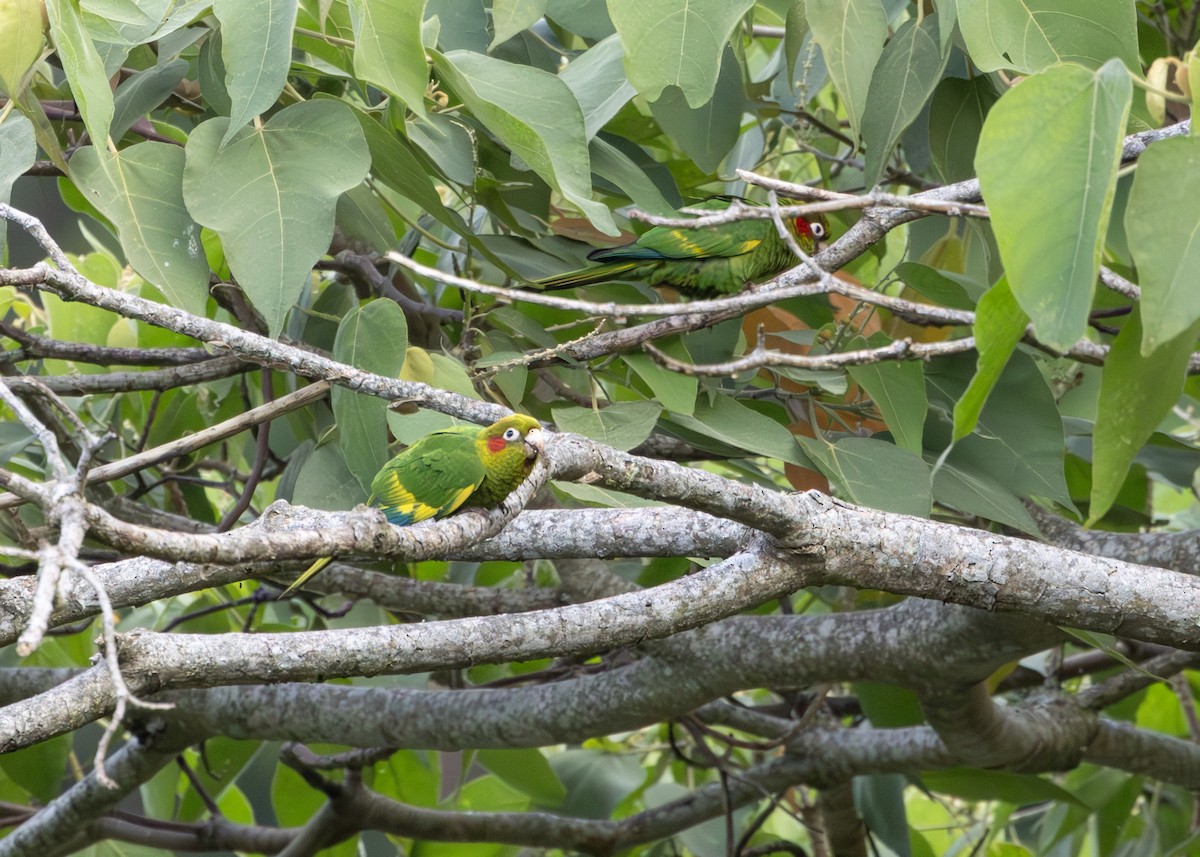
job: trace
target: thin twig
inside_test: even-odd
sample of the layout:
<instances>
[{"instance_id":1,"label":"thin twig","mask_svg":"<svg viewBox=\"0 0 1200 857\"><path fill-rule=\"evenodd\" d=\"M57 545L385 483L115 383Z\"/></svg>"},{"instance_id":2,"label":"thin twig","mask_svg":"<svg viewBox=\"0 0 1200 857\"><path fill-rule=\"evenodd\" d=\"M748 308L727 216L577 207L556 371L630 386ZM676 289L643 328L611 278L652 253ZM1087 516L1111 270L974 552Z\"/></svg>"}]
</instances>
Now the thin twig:
<instances>
[{"instance_id":1,"label":"thin twig","mask_svg":"<svg viewBox=\"0 0 1200 857\"><path fill-rule=\"evenodd\" d=\"M239 433L257 424L272 420L282 415L305 406L321 398L328 392L330 385L325 381L317 381L272 402L268 402L223 422L200 431L128 457L96 468L89 472L89 484L111 481L161 462L175 458ZM0 509L21 505L25 500L13 493L2 493L0 497Z\"/></svg>"},{"instance_id":2,"label":"thin twig","mask_svg":"<svg viewBox=\"0 0 1200 857\"><path fill-rule=\"evenodd\" d=\"M120 731L128 703L147 709L167 710L175 706L171 703L158 703L142 700L130 691L121 672L118 657L114 613L107 591L95 573L85 563L71 562L71 570L85 580L92 588L99 602L104 638L103 657L114 688L115 706L109 722L98 744L94 758L94 767L97 779L110 790L118 787L108 774L105 765L108 748L113 737Z\"/></svg>"},{"instance_id":3,"label":"thin twig","mask_svg":"<svg viewBox=\"0 0 1200 857\"><path fill-rule=\"evenodd\" d=\"M760 337L755 349L743 357L721 363L698 365L679 360L649 344L642 348L664 367L690 376L730 376L741 372L763 368L784 367L811 370L835 370L850 366L868 365L886 361L931 358L967 352L975 348L975 337L929 343L915 343L910 339L897 340L887 345L876 348L816 355L794 354L765 349L761 330Z\"/></svg>"}]
</instances>

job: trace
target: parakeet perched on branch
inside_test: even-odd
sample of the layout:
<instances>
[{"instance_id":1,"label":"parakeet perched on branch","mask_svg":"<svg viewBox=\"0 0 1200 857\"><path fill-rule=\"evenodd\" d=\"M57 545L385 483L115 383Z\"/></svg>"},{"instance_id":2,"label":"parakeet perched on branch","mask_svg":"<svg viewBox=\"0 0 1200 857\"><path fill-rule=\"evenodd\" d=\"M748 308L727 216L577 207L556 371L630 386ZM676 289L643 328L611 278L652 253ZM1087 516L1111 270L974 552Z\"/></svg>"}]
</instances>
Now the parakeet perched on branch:
<instances>
[{"instance_id":1,"label":"parakeet perched on branch","mask_svg":"<svg viewBox=\"0 0 1200 857\"><path fill-rule=\"evenodd\" d=\"M646 281L650 285L668 285L688 294L711 297L736 294L748 283L773 276L800 262L780 236L773 220L754 219L695 229L664 227L653 227L633 242L616 247L596 249L587 255L589 259L603 264L532 281L533 287L550 290L562 289L619 279ZM818 242L828 236L828 223L821 214L810 218L786 218L785 223L805 253L813 253ZM728 209L731 199L710 199L694 207L716 211Z\"/></svg>"},{"instance_id":2,"label":"parakeet perched on branch","mask_svg":"<svg viewBox=\"0 0 1200 857\"><path fill-rule=\"evenodd\" d=\"M428 519L446 517L462 507L495 508L528 476L542 447L542 431L537 420L529 416L517 414L503 419L487 427L465 426L442 430L426 435L385 464L373 480L368 504L380 508L392 524L402 526ZM284 591L281 598L296 590L332 561L332 556L317 560Z\"/></svg>"}]
</instances>

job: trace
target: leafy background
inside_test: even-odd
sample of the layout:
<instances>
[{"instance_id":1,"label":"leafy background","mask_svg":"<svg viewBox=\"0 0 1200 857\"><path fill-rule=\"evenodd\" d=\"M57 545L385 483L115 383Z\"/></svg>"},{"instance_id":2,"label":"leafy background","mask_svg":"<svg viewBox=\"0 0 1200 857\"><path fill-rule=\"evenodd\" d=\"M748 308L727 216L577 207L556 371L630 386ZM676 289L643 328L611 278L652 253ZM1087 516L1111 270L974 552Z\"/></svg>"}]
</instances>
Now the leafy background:
<instances>
[{"instance_id":1,"label":"leafy background","mask_svg":"<svg viewBox=\"0 0 1200 857\"><path fill-rule=\"evenodd\" d=\"M732 479L784 489L818 488L874 509L1037 535L1029 501L1102 530L1187 529L1195 524L1197 273L1200 268L1200 139L1188 133L1152 143L1135 163L1121 157L1124 138L1186 117L1200 82L1195 54L1197 3L1120 0L738 0L274 0L268 3L143 0L8 0L0 5L0 199L31 200L33 181L51 182L83 226L73 261L92 281L319 350L360 368L503 404L626 451L657 437L676 455ZM662 215L716 193L766 198L737 168L837 191L910 194L977 177L991 220L933 215L895 228L847 257L842 280L934 309L972 311L973 325L915 323L878 307L826 295L784 299L741 316L657 339L656 347L684 363L711 364L747 354L763 329L771 350L817 356L909 339L926 344L974 335L977 351L939 359L812 370L781 367L706 378L669 370L640 349L572 357L568 347L618 328L613 321L543 305L492 300L375 262L392 249L445 272L510 283L579 266L588 247L643 228L629 208ZM886 777L865 782L858 803L882 851L943 855L986 841L988 854L1187 853L1191 798L1134 776L1086 765L1055 778L961 770L923 775L920 789ZM274 424L266 457L246 435L112 483L110 491L206 525L220 525L244 494L243 523L276 498L328 510L353 507L395 441L408 442L451 419L433 412L402 416L377 399L336 387L331 397ZM708 776L672 760L660 727L564 750L479 751L465 780L430 753L402 750L371 771L373 788L420 806L623 814L667 800ZM185 435L303 385L281 370L259 380L235 372L200 385L72 398L83 421L115 436L104 452L110 461ZM300 825L325 800L260 746L217 738L187 756L227 820ZM295 604L244 604L245 587L228 585L126 612L120 628L163 627L182 617L189 633L388 623L388 615L363 601L344 616L317 615ZM85 306L2 287L0 308L13 351L37 337L98 346L194 347L194 340ZM0 757L0 799L22 804L56 796L69 758L87 758L88 730ZM1155 685L1108 712L1143 727L1185 735L1191 702ZM146 809L187 822L207 812L187 777L168 767L140 790ZM515 563L428 563L407 570L414 578L517 587L526 573ZM46 464L21 425L0 424L0 465L40 477ZM725 854L723 825L706 825L635 853ZM47 640L37 665L85 665L91 638L83 632ZM588 289L588 300L654 304L677 296L615 282ZM581 484L555 484L556 502L603 506L643 502ZM902 702L898 688L847 689L877 726ZM621 574L646 584L678 574L687 563L664 559L619 564ZM104 365L46 355L31 371L61 378L107 372ZM809 836L786 806L760 826L761 841ZM793 606L815 613L852 607L852 596L811 591ZM40 520L27 506L0 525L13 543ZM468 669L467 684L513 677L531 665ZM1097 285L1101 270L1137 283L1138 295ZM453 854L513 853L499 845L454 846ZM1082 359L1080 342L1110 349L1103 360ZM1154 791L1153 811L1130 815L1145 789ZM845 210L834 217L835 238L857 221ZM442 854L437 845L408 842L408 854Z\"/></svg>"}]
</instances>

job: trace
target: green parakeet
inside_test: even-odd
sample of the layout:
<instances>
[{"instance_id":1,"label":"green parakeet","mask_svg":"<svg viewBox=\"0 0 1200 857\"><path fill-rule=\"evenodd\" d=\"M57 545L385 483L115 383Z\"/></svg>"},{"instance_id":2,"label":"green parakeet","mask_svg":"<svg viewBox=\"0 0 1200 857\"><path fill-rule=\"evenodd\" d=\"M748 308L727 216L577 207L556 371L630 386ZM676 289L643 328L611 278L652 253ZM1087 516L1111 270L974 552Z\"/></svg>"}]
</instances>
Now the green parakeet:
<instances>
[{"instance_id":1,"label":"green parakeet","mask_svg":"<svg viewBox=\"0 0 1200 857\"><path fill-rule=\"evenodd\" d=\"M437 431L425 436L386 463L372 481L372 493L367 502L381 509L391 524L403 526L431 518L443 518L463 507L496 508L526 478L540 452L543 439L539 422L530 416L516 414L485 427L463 426ZM332 556L317 560L284 591L282 598L297 589L332 561Z\"/></svg>"},{"instance_id":2,"label":"green parakeet","mask_svg":"<svg viewBox=\"0 0 1200 857\"><path fill-rule=\"evenodd\" d=\"M616 279L639 280L652 285L669 285L685 293L706 296L730 295L741 291L747 283L767 278L799 263L770 220L743 220L708 228L693 229L653 227L633 242L616 247L597 249L588 254L588 259L604 264L531 281L534 287L552 290L587 285ZM828 236L828 223L822 215L806 219L801 217L785 220L786 225L806 253L814 252L818 242ZM730 204L730 199L710 199L694 207L712 210L725 210Z\"/></svg>"}]
</instances>

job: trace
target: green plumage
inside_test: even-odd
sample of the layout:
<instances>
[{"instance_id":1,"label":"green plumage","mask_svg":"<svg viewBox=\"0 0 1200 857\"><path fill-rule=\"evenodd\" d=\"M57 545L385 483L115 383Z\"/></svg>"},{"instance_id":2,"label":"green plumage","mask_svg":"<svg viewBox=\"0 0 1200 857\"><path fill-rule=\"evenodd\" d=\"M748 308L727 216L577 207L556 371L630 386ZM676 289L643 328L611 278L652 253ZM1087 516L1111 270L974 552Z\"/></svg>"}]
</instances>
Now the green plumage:
<instances>
[{"instance_id":1,"label":"green plumage","mask_svg":"<svg viewBox=\"0 0 1200 857\"><path fill-rule=\"evenodd\" d=\"M541 443L539 423L531 417L517 414L486 427L464 426L434 432L422 438L386 463L372 481L372 493L367 503L382 509L390 523L402 526L428 519L444 517L463 507L495 508L525 479L532 468ZM284 597L298 588L327 565L333 558L322 558L315 562L284 591Z\"/></svg>"},{"instance_id":2,"label":"green plumage","mask_svg":"<svg viewBox=\"0 0 1200 857\"><path fill-rule=\"evenodd\" d=\"M629 244L596 250L588 254L588 258L603 264L532 281L534 287L550 290L569 288L618 279L645 281L650 285L669 285L686 293L711 296L733 294L742 290L746 284L771 277L799 262L771 220L745 220L703 229L654 227ZM784 222L806 254L815 251L817 242L829 233L825 218L819 215L811 219L794 218ZM729 199L713 199L695 206L710 210L724 210L731 204Z\"/></svg>"}]
</instances>

